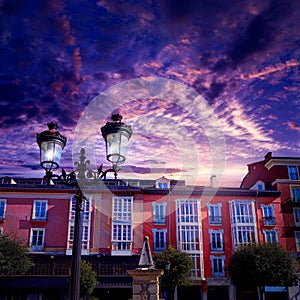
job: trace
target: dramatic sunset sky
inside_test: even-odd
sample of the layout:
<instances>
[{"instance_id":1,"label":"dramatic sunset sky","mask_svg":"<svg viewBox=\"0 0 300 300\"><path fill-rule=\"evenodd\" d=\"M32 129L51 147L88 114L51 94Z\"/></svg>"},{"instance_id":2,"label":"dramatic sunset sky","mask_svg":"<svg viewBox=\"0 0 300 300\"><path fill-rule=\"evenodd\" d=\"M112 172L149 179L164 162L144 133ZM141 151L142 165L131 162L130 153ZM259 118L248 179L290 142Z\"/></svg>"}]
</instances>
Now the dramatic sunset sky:
<instances>
[{"instance_id":1,"label":"dramatic sunset sky","mask_svg":"<svg viewBox=\"0 0 300 300\"><path fill-rule=\"evenodd\" d=\"M272 151L274 156L299 156L300 142L300 0L159 0L147 1L87 0L1 0L0 5L0 90L0 126L1 130L0 171L1 176L26 177L43 177L43 172L40 167L36 133L47 129L46 124L51 121L57 122L61 133L67 136L68 142L62 157L61 166L71 169L73 145L78 141L94 155L96 162L109 166L105 161L104 144L101 137L89 139L91 132L98 134L112 112L121 112L124 123L132 125L133 132L126 162L120 173L120 178L141 178L154 179L164 176L171 179L182 179L189 183L206 185L211 175L216 175L218 184L225 186L238 186L247 171L247 164L262 159L267 152Z\"/></svg>"}]
</instances>

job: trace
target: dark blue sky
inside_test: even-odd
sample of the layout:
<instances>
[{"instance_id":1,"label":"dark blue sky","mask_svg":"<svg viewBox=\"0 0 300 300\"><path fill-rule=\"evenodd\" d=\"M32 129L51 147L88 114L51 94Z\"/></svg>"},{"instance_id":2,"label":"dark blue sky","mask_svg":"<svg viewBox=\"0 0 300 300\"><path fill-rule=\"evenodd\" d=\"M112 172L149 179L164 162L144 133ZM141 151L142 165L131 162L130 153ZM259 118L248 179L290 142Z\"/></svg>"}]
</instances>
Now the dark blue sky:
<instances>
[{"instance_id":1,"label":"dark blue sky","mask_svg":"<svg viewBox=\"0 0 300 300\"><path fill-rule=\"evenodd\" d=\"M278 156L299 156L300 112L299 106L300 20L300 3L296 0L284 0L264 1L259 0L151 1L94 1L64 0L32 1L1 0L0 5L0 57L1 61L0 78L0 120L2 144L0 154L0 174L5 175L32 177L42 176L38 161L38 149L35 143L35 134L46 129L46 125L50 120L59 123L59 131L67 136L69 141L62 158L62 166L72 166L72 146L75 138L85 140L74 133L86 109L96 100L97 107L94 111L99 124L98 128L90 127L97 133L113 111L120 111L124 116L124 122L134 125L134 132L124 173L125 177L157 178L161 176L184 179L192 183L206 184L208 178L215 172L222 185L238 186L246 171L246 164L261 159L269 151ZM196 92L203 100L191 100L181 88L183 86ZM105 160L103 144L99 138L96 154L100 162ZM149 76L163 79L158 85L149 87L146 83ZM224 138L219 148L213 140L214 130ZM204 118L219 120L216 127L206 122ZM133 89L135 94L128 95L124 89ZM108 90L109 97L97 97ZM139 80L136 85L129 84L130 80Z\"/></svg>"}]
</instances>

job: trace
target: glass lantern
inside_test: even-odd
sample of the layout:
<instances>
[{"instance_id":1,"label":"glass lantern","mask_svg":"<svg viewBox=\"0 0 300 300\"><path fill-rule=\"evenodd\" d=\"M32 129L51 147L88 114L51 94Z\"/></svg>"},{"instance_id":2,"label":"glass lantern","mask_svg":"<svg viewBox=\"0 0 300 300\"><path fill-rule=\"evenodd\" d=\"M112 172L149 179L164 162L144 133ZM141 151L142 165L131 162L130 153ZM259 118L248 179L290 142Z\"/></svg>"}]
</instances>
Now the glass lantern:
<instances>
[{"instance_id":1,"label":"glass lantern","mask_svg":"<svg viewBox=\"0 0 300 300\"><path fill-rule=\"evenodd\" d=\"M47 124L49 129L41 133L37 133L37 142L39 146L40 150L40 163L41 167L45 169L46 171L50 171L58 168L62 152L68 139L57 131L58 125L52 122Z\"/></svg>"},{"instance_id":2,"label":"glass lantern","mask_svg":"<svg viewBox=\"0 0 300 300\"><path fill-rule=\"evenodd\" d=\"M120 121L122 121L122 116L118 114L113 114L111 118L113 122L107 122L106 125L101 128L102 135L105 140L106 146L106 156L107 160L111 162L114 165L120 164L125 162L126 156L129 140L132 134L132 129L130 125L126 125Z\"/></svg>"}]
</instances>

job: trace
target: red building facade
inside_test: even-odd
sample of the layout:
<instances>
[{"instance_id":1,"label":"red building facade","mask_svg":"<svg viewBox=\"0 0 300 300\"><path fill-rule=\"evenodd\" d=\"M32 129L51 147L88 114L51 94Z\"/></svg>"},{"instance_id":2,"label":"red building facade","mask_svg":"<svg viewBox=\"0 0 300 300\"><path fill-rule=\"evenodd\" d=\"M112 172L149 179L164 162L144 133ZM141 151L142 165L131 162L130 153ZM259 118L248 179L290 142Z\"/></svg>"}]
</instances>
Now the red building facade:
<instances>
[{"instance_id":1,"label":"red building facade","mask_svg":"<svg viewBox=\"0 0 300 300\"><path fill-rule=\"evenodd\" d=\"M296 231L293 240L287 228L295 228L293 206L286 204L290 188L286 188L285 178L269 178L263 162L249 165L249 171L240 188L191 187L180 181L169 180L163 177L156 180L105 180L106 185L91 188L85 192L87 199L84 206L84 217L82 251L83 258L90 261L97 273L99 284L94 293L100 299L107 299L108 295L114 299L129 299L131 294L131 279L125 271L136 267L143 244L144 236L148 236L153 256L171 246L189 254L195 264L192 271L193 287L178 289L178 299L196 299L223 300L236 299L235 287L231 284L227 268L231 253L241 244L254 243L280 243L292 252L298 252L295 241ZM57 299L62 299L67 291L70 259L74 232L74 190L62 186L57 182L53 185L48 186L36 179L16 179L4 178L0 187L0 229L3 234L14 233L27 243L29 252L36 260L36 266L30 273L20 278L0 278L0 296L4 299L11 299L9 295L27 295L37 292L41 300L48 292L56 290ZM48 276L47 283L37 279L36 275ZM283 174L272 165L270 169L273 174ZM262 170L262 176L255 176L252 170ZM272 164L269 161L264 161L268 167ZM299 184L293 180L293 185Z\"/></svg>"},{"instance_id":2,"label":"red building facade","mask_svg":"<svg viewBox=\"0 0 300 300\"><path fill-rule=\"evenodd\" d=\"M241 188L274 190L280 191L280 207L282 218L282 229L281 233L283 246L288 250L297 253L300 251L300 179L299 175L300 173L300 158L294 157L273 157L271 151L265 155L265 159L248 165L248 172L241 184Z\"/></svg>"}]
</instances>

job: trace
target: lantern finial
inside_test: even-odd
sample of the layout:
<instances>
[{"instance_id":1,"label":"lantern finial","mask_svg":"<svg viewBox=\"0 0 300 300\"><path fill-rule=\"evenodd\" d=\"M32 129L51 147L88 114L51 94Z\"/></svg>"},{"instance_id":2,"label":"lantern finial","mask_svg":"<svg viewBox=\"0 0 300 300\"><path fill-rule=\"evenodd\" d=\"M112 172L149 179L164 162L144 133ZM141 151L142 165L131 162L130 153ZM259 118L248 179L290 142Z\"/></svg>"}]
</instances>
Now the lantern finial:
<instances>
[{"instance_id":1,"label":"lantern finial","mask_svg":"<svg viewBox=\"0 0 300 300\"><path fill-rule=\"evenodd\" d=\"M119 114L118 113L116 114L112 114L111 119L113 120L111 121L117 122L121 122L123 117Z\"/></svg>"}]
</instances>

